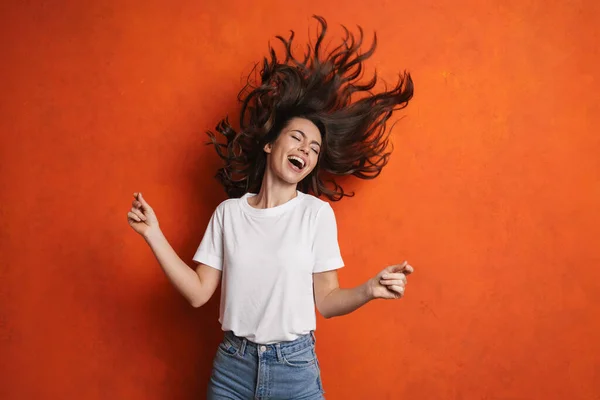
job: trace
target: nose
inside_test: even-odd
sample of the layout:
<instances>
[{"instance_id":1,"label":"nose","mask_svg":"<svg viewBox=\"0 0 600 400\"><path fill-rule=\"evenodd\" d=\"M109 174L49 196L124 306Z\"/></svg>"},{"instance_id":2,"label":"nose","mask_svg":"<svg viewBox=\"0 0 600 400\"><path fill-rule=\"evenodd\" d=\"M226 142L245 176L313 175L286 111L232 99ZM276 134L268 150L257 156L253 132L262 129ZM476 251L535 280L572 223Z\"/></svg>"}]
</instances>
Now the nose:
<instances>
[{"instance_id":1,"label":"nose","mask_svg":"<svg viewBox=\"0 0 600 400\"><path fill-rule=\"evenodd\" d=\"M309 154L309 149L308 149L306 144L303 144L299 146L299 151L303 152L304 153L307 155Z\"/></svg>"}]
</instances>

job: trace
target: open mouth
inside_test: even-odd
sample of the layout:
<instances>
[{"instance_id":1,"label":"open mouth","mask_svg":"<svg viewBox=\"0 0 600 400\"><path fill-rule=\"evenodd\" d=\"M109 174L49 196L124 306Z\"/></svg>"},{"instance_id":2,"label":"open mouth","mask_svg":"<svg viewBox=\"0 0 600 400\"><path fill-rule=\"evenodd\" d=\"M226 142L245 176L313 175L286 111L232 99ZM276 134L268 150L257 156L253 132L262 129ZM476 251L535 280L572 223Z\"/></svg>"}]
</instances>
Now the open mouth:
<instances>
[{"instance_id":1,"label":"open mouth","mask_svg":"<svg viewBox=\"0 0 600 400\"><path fill-rule=\"evenodd\" d=\"M294 169L298 171L302 171L305 166L305 162L300 157L294 156L290 156L289 155L288 160Z\"/></svg>"}]
</instances>

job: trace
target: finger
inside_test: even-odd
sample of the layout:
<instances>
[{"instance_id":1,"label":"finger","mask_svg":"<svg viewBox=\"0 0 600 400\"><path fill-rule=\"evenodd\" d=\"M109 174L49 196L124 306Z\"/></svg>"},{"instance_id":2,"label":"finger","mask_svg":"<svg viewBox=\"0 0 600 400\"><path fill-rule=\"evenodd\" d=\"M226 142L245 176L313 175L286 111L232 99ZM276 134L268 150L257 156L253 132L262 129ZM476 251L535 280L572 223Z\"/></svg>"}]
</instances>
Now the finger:
<instances>
[{"instance_id":1,"label":"finger","mask_svg":"<svg viewBox=\"0 0 600 400\"><path fill-rule=\"evenodd\" d=\"M142 221L146 221L147 219L146 217L141 210L134 208L132 208L131 211L133 213L139 217Z\"/></svg>"},{"instance_id":2,"label":"finger","mask_svg":"<svg viewBox=\"0 0 600 400\"><path fill-rule=\"evenodd\" d=\"M404 290L405 291L404 287L403 287L396 285L391 285L393 286L389 286L388 289L394 292L400 296L401 298L404 294Z\"/></svg>"},{"instance_id":3,"label":"finger","mask_svg":"<svg viewBox=\"0 0 600 400\"><path fill-rule=\"evenodd\" d=\"M133 200L132 205L133 207L137 208L141 208L142 204L137 200Z\"/></svg>"},{"instance_id":4,"label":"finger","mask_svg":"<svg viewBox=\"0 0 600 400\"><path fill-rule=\"evenodd\" d=\"M404 287L404 286L408 283L402 280L380 280L380 282L382 285L389 286L396 285Z\"/></svg>"},{"instance_id":5,"label":"finger","mask_svg":"<svg viewBox=\"0 0 600 400\"><path fill-rule=\"evenodd\" d=\"M414 272L414 268L410 265L407 265L404 269L403 271L405 275L412 274Z\"/></svg>"},{"instance_id":6,"label":"finger","mask_svg":"<svg viewBox=\"0 0 600 400\"><path fill-rule=\"evenodd\" d=\"M401 273L386 273L388 274L383 274L381 278L385 280L393 280L391 279L397 280L401 280L406 281L406 277L405 274Z\"/></svg>"},{"instance_id":7,"label":"finger","mask_svg":"<svg viewBox=\"0 0 600 400\"><path fill-rule=\"evenodd\" d=\"M150 205L147 203L141 192L138 192L136 198L141 204L141 207L144 209L151 209Z\"/></svg>"},{"instance_id":8,"label":"finger","mask_svg":"<svg viewBox=\"0 0 600 400\"><path fill-rule=\"evenodd\" d=\"M141 221L140 217L139 217L135 214L130 211L129 213L128 211L128 219L138 222L142 222Z\"/></svg>"},{"instance_id":9,"label":"finger","mask_svg":"<svg viewBox=\"0 0 600 400\"><path fill-rule=\"evenodd\" d=\"M404 261L403 263L395 265L388 267L387 272L390 273L394 273L402 271L406 266L407 264L408 266L407 261Z\"/></svg>"}]
</instances>

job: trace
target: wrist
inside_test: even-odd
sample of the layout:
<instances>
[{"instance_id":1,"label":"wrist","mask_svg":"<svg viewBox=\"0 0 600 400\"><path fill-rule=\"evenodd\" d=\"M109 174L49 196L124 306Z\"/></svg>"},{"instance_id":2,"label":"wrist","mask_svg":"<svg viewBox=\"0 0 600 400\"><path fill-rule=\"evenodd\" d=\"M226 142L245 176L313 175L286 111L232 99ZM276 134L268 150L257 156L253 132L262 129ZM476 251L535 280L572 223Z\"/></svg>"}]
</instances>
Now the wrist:
<instances>
[{"instance_id":1,"label":"wrist","mask_svg":"<svg viewBox=\"0 0 600 400\"><path fill-rule=\"evenodd\" d=\"M154 228L149 228L143 235L144 239L150 244L158 239L159 239L164 236L162 232L158 226Z\"/></svg>"},{"instance_id":2,"label":"wrist","mask_svg":"<svg viewBox=\"0 0 600 400\"><path fill-rule=\"evenodd\" d=\"M367 302L372 300L375 299L374 292L373 287L374 289L373 279L369 279L368 281L363 284L363 292Z\"/></svg>"}]
</instances>

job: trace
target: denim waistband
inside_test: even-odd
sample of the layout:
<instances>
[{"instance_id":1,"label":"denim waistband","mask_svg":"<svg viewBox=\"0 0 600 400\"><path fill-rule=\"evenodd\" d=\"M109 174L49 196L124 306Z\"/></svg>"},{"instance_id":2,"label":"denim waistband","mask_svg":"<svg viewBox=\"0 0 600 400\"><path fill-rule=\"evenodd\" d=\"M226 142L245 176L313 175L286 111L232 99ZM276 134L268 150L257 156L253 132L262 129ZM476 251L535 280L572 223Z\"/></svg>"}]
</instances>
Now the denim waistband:
<instances>
[{"instance_id":1,"label":"denim waistband","mask_svg":"<svg viewBox=\"0 0 600 400\"><path fill-rule=\"evenodd\" d=\"M243 337L238 337L231 331L226 331L224 337L228 341L238 349L239 354L244 354L247 349L253 350L255 353L259 348L263 351L267 351L271 349L275 350L278 354L280 351L293 352L310 346L314 346L316 342L314 331L310 331L310 333L303 335L292 341L284 341L271 344L261 344L253 342Z\"/></svg>"}]
</instances>

